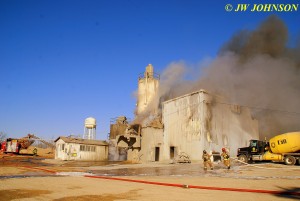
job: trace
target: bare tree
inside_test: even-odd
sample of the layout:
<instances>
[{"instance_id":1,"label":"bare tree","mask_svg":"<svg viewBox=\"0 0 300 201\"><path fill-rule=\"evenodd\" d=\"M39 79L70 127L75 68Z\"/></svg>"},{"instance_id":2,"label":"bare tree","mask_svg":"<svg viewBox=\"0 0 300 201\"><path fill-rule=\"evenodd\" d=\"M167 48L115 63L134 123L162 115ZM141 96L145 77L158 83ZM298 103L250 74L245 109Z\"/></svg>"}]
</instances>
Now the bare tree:
<instances>
[{"instance_id":1,"label":"bare tree","mask_svg":"<svg viewBox=\"0 0 300 201\"><path fill-rule=\"evenodd\" d=\"M1 131L0 134L0 142L2 142L6 139L6 135L7 136L5 132Z\"/></svg>"}]
</instances>

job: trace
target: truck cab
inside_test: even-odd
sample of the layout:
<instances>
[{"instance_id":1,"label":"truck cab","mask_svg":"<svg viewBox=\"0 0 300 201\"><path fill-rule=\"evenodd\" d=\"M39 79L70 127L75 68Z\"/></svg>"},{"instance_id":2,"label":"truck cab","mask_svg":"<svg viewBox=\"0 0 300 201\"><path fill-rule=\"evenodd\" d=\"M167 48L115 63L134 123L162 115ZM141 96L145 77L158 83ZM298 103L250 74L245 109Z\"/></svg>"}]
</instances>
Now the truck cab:
<instances>
[{"instance_id":1,"label":"truck cab","mask_svg":"<svg viewBox=\"0 0 300 201\"><path fill-rule=\"evenodd\" d=\"M248 147L243 147L238 149L237 154L237 158L238 156L239 160L245 163L247 163L250 159L250 161L259 159L266 151L269 146L269 143L264 141L256 140L250 140L250 143Z\"/></svg>"}]
</instances>

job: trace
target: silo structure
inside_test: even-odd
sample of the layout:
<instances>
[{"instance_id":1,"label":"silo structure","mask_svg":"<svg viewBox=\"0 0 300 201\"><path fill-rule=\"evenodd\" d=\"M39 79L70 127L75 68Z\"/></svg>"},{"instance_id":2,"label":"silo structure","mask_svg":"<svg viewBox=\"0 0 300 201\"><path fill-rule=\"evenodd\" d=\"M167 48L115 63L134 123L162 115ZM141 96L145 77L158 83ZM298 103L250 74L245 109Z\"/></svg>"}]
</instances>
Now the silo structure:
<instances>
[{"instance_id":1,"label":"silo structure","mask_svg":"<svg viewBox=\"0 0 300 201\"><path fill-rule=\"evenodd\" d=\"M83 139L88 139L95 140L96 138L96 119L92 117L88 117L90 118L86 118L85 121L84 130L84 134Z\"/></svg>"},{"instance_id":2,"label":"silo structure","mask_svg":"<svg viewBox=\"0 0 300 201\"><path fill-rule=\"evenodd\" d=\"M160 80L159 74L154 73L154 69L152 65L150 63L146 68L145 72L139 76L138 83L138 89L137 106L136 115L140 114L141 113L146 109L148 105L153 99L157 92L159 85L159 78Z\"/></svg>"}]
</instances>

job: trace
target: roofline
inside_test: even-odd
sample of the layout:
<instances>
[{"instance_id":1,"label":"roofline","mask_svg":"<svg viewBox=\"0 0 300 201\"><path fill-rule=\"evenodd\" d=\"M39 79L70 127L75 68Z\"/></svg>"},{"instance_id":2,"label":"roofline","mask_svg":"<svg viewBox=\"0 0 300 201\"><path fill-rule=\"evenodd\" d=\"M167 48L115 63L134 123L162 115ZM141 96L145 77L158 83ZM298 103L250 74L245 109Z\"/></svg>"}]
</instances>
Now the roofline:
<instances>
[{"instance_id":1,"label":"roofline","mask_svg":"<svg viewBox=\"0 0 300 201\"><path fill-rule=\"evenodd\" d=\"M210 94L208 92L203 89L200 89L200 90L189 93L181 96L175 97L177 98L170 99L166 101L163 102L162 104L163 104L174 101L175 100L183 98L187 96L189 96L200 93Z\"/></svg>"},{"instance_id":2,"label":"roofline","mask_svg":"<svg viewBox=\"0 0 300 201\"><path fill-rule=\"evenodd\" d=\"M77 138L73 138L61 136L60 136L53 142L56 142L60 139L65 140L61 138L71 139L78 140L78 141L75 142L68 142L66 143L71 143L84 144L88 144L84 142L89 141L96 141L104 143L101 145L108 145L109 143L104 140L93 140ZM96 145L100 145L102 144L95 143L91 143L89 144ZM80 142L79 140L81 140Z\"/></svg>"}]
</instances>

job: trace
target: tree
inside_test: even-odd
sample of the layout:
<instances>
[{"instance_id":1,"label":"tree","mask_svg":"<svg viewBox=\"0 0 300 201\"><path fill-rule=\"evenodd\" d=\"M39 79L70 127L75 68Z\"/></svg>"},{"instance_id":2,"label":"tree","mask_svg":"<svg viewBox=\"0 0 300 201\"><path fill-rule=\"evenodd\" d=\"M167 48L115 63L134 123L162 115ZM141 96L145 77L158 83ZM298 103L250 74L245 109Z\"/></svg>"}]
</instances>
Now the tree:
<instances>
[{"instance_id":1,"label":"tree","mask_svg":"<svg viewBox=\"0 0 300 201\"><path fill-rule=\"evenodd\" d=\"M0 142L3 142L6 138L7 134L6 136L6 133L1 131L0 134Z\"/></svg>"}]
</instances>

